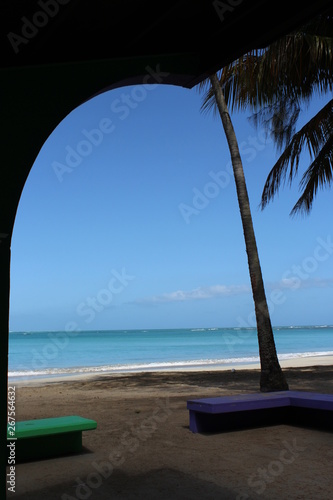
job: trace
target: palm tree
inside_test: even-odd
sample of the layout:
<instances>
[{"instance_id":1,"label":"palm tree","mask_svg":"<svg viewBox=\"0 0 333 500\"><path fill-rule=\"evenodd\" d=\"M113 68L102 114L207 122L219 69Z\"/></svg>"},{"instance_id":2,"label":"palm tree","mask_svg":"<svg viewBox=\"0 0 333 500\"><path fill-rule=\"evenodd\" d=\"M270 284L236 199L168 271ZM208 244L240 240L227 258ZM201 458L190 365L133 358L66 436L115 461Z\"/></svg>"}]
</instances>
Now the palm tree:
<instances>
[{"instance_id":1,"label":"palm tree","mask_svg":"<svg viewBox=\"0 0 333 500\"><path fill-rule=\"evenodd\" d=\"M224 68L219 79L228 104L232 109L243 109L250 107L255 113L252 117L253 123L263 125L270 134L281 154L269 174L262 193L261 205L262 209L272 200L282 184L287 180L290 185L298 174L302 151L306 148L310 157L310 164L303 174L299 186L302 194L291 211L291 215L309 213L319 188L329 187L333 181L333 98L296 133L296 124L303 106L309 103L314 94L325 95L333 90L333 14L317 17L302 28L281 38L265 49L251 51ZM215 105L212 93L206 99L204 107L208 108Z\"/></svg>"},{"instance_id":2,"label":"palm tree","mask_svg":"<svg viewBox=\"0 0 333 500\"><path fill-rule=\"evenodd\" d=\"M244 235L250 275L253 296L255 307L261 369L260 388L262 392L281 390L287 390L288 386L278 360L266 297L256 242L244 173L237 140L226 102L221 87L217 74L210 75L211 91L216 103L220 115L227 140L230 152L234 175Z\"/></svg>"},{"instance_id":3,"label":"palm tree","mask_svg":"<svg viewBox=\"0 0 333 500\"><path fill-rule=\"evenodd\" d=\"M256 112L252 117L255 124L263 124L270 133L279 150L285 148L269 175L264 187L261 203L262 209L272 199L287 176L289 166L289 183L293 181L298 172L301 154L305 145L311 157L311 163L303 175L300 186L303 191L291 213L309 212L319 187L330 186L333 180L333 99L327 104L304 126L296 133L296 124L300 114L302 104L308 104L315 92L322 94L333 90L333 15L320 15L301 29L280 39L267 48L253 50L222 69L221 73L210 77L211 85L206 94L202 109L218 108L226 135L231 155L246 246L255 308L261 365L261 377L260 386L262 391L286 389L287 385L278 362L261 271L243 170L237 141L228 110L229 104L231 110L249 107ZM199 88L203 88L207 82L203 82Z\"/></svg>"}]
</instances>

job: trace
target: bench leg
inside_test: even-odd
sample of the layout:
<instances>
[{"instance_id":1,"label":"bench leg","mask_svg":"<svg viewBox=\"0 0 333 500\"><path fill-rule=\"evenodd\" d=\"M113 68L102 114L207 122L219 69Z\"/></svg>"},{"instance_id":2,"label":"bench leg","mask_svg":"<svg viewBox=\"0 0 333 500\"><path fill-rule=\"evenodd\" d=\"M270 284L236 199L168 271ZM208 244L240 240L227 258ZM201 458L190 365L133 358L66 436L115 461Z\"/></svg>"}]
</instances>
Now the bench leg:
<instances>
[{"instance_id":1,"label":"bench leg","mask_svg":"<svg viewBox=\"0 0 333 500\"><path fill-rule=\"evenodd\" d=\"M190 410L189 411L190 424L189 426L190 430L194 433L212 432L216 432L220 426L220 422L223 421L223 416L219 415L212 414L208 414L201 412Z\"/></svg>"},{"instance_id":2,"label":"bench leg","mask_svg":"<svg viewBox=\"0 0 333 500\"><path fill-rule=\"evenodd\" d=\"M190 410L189 411L189 426L190 430L194 433L196 433L200 432L201 429L198 427L200 427L199 422L197 418L197 412Z\"/></svg>"}]
</instances>

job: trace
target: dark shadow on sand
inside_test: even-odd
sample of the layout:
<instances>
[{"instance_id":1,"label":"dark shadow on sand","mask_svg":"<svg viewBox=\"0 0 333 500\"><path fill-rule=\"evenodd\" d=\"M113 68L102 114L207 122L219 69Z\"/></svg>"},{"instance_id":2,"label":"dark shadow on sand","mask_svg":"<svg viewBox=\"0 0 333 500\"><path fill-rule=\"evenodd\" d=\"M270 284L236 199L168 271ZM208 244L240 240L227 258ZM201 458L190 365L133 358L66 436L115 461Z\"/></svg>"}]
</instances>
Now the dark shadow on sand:
<instances>
[{"instance_id":1,"label":"dark shadow on sand","mask_svg":"<svg viewBox=\"0 0 333 500\"><path fill-rule=\"evenodd\" d=\"M87 498L102 500L180 500L235 500L239 492L230 488L222 488L212 482L205 481L191 475L171 469L157 469L144 474L130 476L120 471L114 471L109 477L103 478L101 474L96 473L86 477L78 477L78 482L74 477L72 483L59 484L37 491L27 492L21 495L9 495L8 498L15 496L15 500L56 500L63 499L70 500Z\"/></svg>"}]
</instances>

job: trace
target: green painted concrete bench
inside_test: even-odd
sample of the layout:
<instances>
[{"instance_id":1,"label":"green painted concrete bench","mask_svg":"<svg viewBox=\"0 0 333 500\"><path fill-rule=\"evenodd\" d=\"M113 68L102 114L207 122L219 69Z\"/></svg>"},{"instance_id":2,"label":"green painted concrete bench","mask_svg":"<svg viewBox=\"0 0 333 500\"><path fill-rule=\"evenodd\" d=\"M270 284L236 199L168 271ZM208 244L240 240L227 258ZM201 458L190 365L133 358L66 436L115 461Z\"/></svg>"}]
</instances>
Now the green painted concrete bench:
<instances>
[{"instance_id":1,"label":"green painted concrete bench","mask_svg":"<svg viewBox=\"0 0 333 500\"><path fill-rule=\"evenodd\" d=\"M96 421L78 416L63 416L63 417L40 419L26 421L16 422L14 436L7 428L7 449L9 450L9 443L15 443L15 457L16 461L22 461L49 458L71 453L79 453L82 449L82 431L91 430L96 429L97 425Z\"/></svg>"}]
</instances>

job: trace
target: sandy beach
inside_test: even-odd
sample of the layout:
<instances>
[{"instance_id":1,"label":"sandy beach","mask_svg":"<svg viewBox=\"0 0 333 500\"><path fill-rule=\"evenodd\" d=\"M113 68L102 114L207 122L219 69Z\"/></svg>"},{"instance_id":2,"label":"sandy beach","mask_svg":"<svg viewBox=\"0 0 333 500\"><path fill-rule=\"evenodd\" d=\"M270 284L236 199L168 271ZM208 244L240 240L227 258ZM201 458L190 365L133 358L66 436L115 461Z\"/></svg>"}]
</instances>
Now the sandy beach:
<instances>
[{"instance_id":1,"label":"sandy beach","mask_svg":"<svg viewBox=\"0 0 333 500\"><path fill-rule=\"evenodd\" d=\"M33 381L28 383L16 382L16 421L67 415L78 415L96 420L98 424L97 430L83 433L84 448L81 454L45 460L16 464L15 493L8 492L8 497L20 500L68 499L137 500L196 499L315 499L328 500L333 498L333 433L312 429L282 425L215 434L194 434L190 431L186 403L190 399L234 394L258 392L260 371L252 365L233 370L228 366L223 370L132 373ZM333 394L333 359L329 357L317 357L312 359L306 358L281 362L291 389Z\"/></svg>"}]
</instances>

